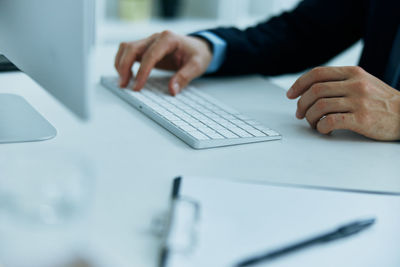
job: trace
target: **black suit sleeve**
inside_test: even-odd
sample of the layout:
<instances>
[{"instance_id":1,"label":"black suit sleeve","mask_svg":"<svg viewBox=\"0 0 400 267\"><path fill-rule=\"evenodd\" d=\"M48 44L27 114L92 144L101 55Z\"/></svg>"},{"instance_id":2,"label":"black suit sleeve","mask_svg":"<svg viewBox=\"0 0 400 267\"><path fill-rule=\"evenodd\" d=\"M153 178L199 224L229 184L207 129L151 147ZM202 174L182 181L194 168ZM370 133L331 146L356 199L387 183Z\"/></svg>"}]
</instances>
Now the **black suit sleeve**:
<instances>
[{"instance_id":1,"label":"black suit sleeve","mask_svg":"<svg viewBox=\"0 0 400 267\"><path fill-rule=\"evenodd\" d=\"M368 0L303 0L293 11L284 13L267 21L245 30L240 30L236 28L220 28L208 30L224 39L227 43L227 49L225 61L216 75L232 75L258 73L265 75L275 75L298 72L308 68L322 64L350 46L362 37L366 18L365 17Z\"/></svg>"}]
</instances>

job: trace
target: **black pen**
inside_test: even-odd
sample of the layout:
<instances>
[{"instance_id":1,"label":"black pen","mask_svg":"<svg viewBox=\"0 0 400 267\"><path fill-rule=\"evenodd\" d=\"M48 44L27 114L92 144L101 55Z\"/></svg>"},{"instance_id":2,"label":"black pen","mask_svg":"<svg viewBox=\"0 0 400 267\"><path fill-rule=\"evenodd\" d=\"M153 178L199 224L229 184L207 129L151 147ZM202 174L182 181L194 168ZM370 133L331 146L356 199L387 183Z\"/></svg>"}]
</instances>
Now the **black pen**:
<instances>
[{"instance_id":1,"label":"black pen","mask_svg":"<svg viewBox=\"0 0 400 267\"><path fill-rule=\"evenodd\" d=\"M309 246L320 244L332 241L350 236L360 232L366 229L374 224L376 220L375 218L371 218L365 220L357 221L344 225L333 231L298 243L273 251L257 256L246 259L235 265L237 267L243 267L248 266L259 263L265 261L274 259L285 254L290 253Z\"/></svg>"}]
</instances>

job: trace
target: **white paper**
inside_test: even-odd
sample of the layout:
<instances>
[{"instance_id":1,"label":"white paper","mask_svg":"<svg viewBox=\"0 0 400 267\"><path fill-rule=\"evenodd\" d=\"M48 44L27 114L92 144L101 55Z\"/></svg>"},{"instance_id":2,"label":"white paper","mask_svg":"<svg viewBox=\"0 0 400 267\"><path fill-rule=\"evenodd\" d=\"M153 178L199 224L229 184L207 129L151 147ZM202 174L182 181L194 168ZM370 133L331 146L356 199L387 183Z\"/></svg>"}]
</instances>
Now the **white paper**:
<instances>
[{"instance_id":1,"label":"white paper","mask_svg":"<svg viewBox=\"0 0 400 267\"><path fill-rule=\"evenodd\" d=\"M372 227L353 236L321 245L310 247L258 266L290 267L295 266L332 266L373 267L380 266L391 267L400 266L400 196L311 189L221 181L217 179L187 177L182 180L179 195L197 200L200 205L200 220L197 225L196 248L192 253L171 253L167 265L169 267L191 266L200 267L220 267L231 266L246 258L295 243L334 230L338 227L359 219L374 217L378 220Z\"/></svg>"}]
</instances>

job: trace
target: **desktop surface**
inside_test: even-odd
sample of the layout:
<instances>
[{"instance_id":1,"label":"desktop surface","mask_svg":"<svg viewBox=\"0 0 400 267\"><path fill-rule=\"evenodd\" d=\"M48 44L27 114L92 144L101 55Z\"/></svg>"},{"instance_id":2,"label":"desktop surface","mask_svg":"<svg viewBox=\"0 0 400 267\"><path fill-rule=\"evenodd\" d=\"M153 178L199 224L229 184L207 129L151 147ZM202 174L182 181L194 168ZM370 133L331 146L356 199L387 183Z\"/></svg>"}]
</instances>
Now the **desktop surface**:
<instances>
[{"instance_id":1,"label":"desktop surface","mask_svg":"<svg viewBox=\"0 0 400 267\"><path fill-rule=\"evenodd\" d=\"M78 242L104 264L99 266L156 266L160 241L151 231L150 225L154 217L168 210L171 180L178 175L194 175L340 188L386 192L400 192L398 142L376 142L350 132L341 131L325 136L311 130L306 122L295 119L296 102L287 99L284 90L258 76L217 79L200 79L194 82L195 86L225 103L280 132L284 138L278 141L218 148L201 151L194 150L166 130L98 84L93 95L93 119L88 122L79 121L53 98L23 73L0 74L0 93L14 93L24 97L58 129L58 137L45 142L0 145L0 161L3 167L19 165L6 163L30 161L29 156L34 154L37 160L42 160L44 170L48 159L63 161L66 165L75 163L77 158L82 158L92 174L87 177L92 182L90 198L85 202L87 207L81 216L59 227L54 226L50 232L43 227L30 225L26 223L13 223L16 219L0 217L0 233L3 241L7 241L7 257L32 249L34 243L37 251L31 258L36 259L40 253L47 255L46 248L65 252L61 245L52 247L52 240L57 240L67 248ZM112 64L116 46L98 48L97 75L115 75ZM0 243L0 251L5 248L4 243Z\"/></svg>"}]
</instances>

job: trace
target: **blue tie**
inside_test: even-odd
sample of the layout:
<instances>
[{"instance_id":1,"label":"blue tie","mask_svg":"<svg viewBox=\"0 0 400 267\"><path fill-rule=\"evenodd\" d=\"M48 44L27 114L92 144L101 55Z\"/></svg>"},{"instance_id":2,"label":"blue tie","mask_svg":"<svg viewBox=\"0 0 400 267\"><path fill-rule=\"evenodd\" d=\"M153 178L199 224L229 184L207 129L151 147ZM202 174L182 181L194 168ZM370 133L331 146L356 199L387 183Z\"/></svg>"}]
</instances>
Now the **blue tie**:
<instances>
[{"instance_id":1,"label":"blue tie","mask_svg":"<svg viewBox=\"0 0 400 267\"><path fill-rule=\"evenodd\" d=\"M393 87L399 90L400 90L400 28L399 28L394 42L393 45L387 70L385 80Z\"/></svg>"}]
</instances>

